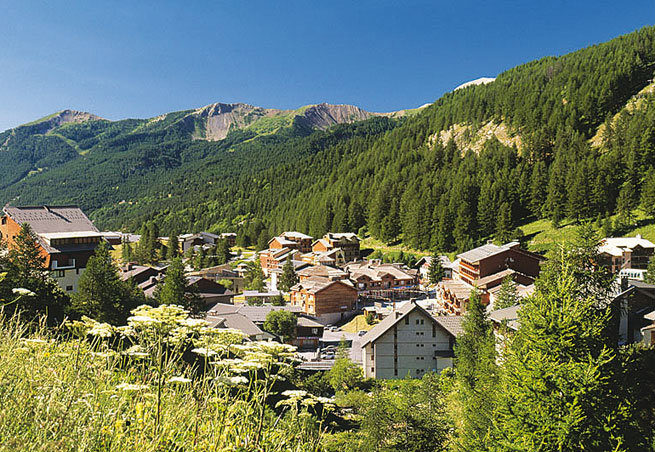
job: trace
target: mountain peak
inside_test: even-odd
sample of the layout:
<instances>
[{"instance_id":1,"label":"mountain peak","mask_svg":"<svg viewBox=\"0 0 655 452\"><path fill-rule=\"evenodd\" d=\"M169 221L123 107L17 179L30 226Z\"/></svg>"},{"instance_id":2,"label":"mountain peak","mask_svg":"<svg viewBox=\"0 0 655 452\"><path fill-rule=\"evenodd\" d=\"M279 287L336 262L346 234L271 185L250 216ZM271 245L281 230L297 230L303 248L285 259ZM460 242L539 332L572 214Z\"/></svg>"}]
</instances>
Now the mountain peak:
<instances>
[{"instance_id":1,"label":"mountain peak","mask_svg":"<svg viewBox=\"0 0 655 452\"><path fill-rule=\"evenodd\" d=\"M466 82L458 86L454 89L454 91L470 86L474 85L478 85L487 84L492 82L496 80L495 79L494 77L482 77L477 79Z\"/></svg>"}]
</instances>

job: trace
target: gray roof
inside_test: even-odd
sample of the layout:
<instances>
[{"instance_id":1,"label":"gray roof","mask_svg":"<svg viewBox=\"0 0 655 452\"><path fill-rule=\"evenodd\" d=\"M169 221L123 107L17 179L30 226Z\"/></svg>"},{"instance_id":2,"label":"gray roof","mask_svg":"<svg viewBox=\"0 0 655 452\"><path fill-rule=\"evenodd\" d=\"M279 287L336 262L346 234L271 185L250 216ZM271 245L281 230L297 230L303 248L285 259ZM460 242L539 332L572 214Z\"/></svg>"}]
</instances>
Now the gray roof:
<instances>
[{"instance_id":1,"label":"gray roof","mask_svg":"<svg viewBox=\"0 0 655 452\"><path fill-rule=\"evenodd\" d=\"M432 321L440 326L450 334L454 336L457 335L450 330L456 331L455 323L444 322L443 324L436 318L429 313L414 302L410 302L405 304L384 319L365 334L361 340L361 347L363 347L369 343L374 342L378 339L397 323L403 319L414 310L418 310L421 312Z\"/></svg>"},{"instance_id":2,"label":"gray roof","mask_svg":"<svg viewBox=\"0 0 655 452\"><path fill-rule=\"evenodd\" d=\"M29 223L34 232L38 234L47 233L88 231L99 232L99 231L78 206L37 206L21 207L5 206L3 210L9 216L19 224Z\"/></svg>"},{"instance_id":3,"label":"gray roof","mask_svg":"<svg viewBox=\"0 0 655 452\"><path fill-rule=\"evenodd\" d=\"M500 253L509 250L504 246L499 246L489 243L491 244L486 244L463 253L457 255L457 257L463 260L474 263L486 258Z\"/></svg>"},{"instance_id":4,"label":"gray roof","mask_svg":"<svg viewBox=\"0 0 655 452\"><path fill-rule=\"evenodd\" d=\"M463 316L436 316L435 319L438 323L452 335L456 337L464 333L462 326Z\"/></svg>"},{"instance_id":5,"label":"gray roof","mask_svg":"<svg viewBox=\"0 0 655 452\"><path fill-rule=\"evenodd\" d=\"M249 336L254 336L259 335L264 333L254 322L244 315L238 313L222 314L220 317L224 319L222 323L218 325L227 328L235 329L241 331L245 334Z\"/></svg>"},{"instance_id":6,"label":"gray roof","mask_svg":"<svg viewBox=\"0 0 655 452\"><path fill-rule=\"evenodd\" d=\"M518 314L522 305L516 305L510 307L497 310L492 312L489 316L490 320L497 323L502 323L503 321L507 321L507 326L516 331L519 328L520 324L518 320Z\"/></svg>"},{"instance_id":7,"label":"gray roof","mask_svg":"<svg viewBox=\"0 0 655 452\"><path fill-rule=\"evenodd\" d=\"M208 315L223 317L227 314L238 313L246 317L256 323L263 323L265 320L269 312L281 310L297 313L302 312L302 308L298 306L287 305L285 306L273 306L269 305L257 306L253 306L242 304L237 305L221 303L217 303L208 310Z\"/></svg>"}]
</instances>

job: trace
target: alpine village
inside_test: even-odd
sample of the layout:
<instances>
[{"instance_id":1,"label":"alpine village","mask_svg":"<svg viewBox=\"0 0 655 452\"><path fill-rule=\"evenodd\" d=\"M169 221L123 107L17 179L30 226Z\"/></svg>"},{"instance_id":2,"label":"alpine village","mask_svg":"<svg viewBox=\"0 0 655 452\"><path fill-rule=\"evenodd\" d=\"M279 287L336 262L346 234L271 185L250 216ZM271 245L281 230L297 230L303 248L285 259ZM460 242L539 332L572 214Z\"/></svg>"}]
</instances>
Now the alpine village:
<instances>
[{"instance_id":1,"label":"alpine village","mask_svg":"<svg viewBox=\"0 0 655 452\"><path fill-rule=\"evenodd\" d=\"M218 103L147 119L106 120L90 113L66 110L0 133L0 380L0 451L655 451L655 28L650 27L561 56L543 58L459 87L420 109L375 114L351 105L318 104L287 110Z\"/></svg>"}]
</instances>

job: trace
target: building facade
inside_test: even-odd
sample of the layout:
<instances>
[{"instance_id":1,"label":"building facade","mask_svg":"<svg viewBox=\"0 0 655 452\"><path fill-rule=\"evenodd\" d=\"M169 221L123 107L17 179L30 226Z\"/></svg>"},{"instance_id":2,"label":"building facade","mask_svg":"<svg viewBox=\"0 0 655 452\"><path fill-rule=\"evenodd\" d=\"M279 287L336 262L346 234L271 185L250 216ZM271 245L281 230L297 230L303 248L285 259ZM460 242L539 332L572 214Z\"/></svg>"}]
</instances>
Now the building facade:
<instances>
[{"instance_id":1,"label":"building facade","mask_svg":"<svg viewBox=\"0 0 655 452\"><path fill-rule=\"evenodd\" d=\"M23 224L29 224L36 235L41 254L45 260L46 269L50 271L53 278L65 291L71 293L77 291L79 279L86 268L88 260L94 253L97 246L104 240L103 236L78 206L42 206L18 207L4 206L3 215L0 219L0 240L5 240L9 249L15 246L15 240Z\"/></svg>"},{"instance_id":2,"label":"building facade","mask_svg":"<svg viewBox=\"0 0 655 452\"><path fill-rule=\"evenodd\" d=\"M434 317L413 301L395 311L363 336L361 344L364 375L368 378L387 379L398 379L407 377L420 378L426 373L432 371L439 372L453 365L454 346L457 335L461 332L461 317Z\"/></svg>"}]
</instances>

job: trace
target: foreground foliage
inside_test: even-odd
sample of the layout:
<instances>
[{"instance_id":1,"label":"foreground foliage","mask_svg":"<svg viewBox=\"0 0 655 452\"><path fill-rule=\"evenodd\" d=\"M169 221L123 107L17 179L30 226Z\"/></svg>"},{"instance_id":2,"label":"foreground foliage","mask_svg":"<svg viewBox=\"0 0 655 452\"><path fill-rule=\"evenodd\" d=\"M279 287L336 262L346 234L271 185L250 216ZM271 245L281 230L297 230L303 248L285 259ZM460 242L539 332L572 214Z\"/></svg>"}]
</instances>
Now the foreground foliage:
<instances>
[{"instance_id":1,"label":"foreground foliage","mask_svg":"<svg viewBox=\"0 0 655 452\"><path fill-rule=\"evenodd\" d=\"M314 413L323 411L323 403L301 391L285 390L283 374L294 351L280 344L243 344L241 335L234 331L206 332L201 322L188 318L182 309L174 307L143 307L136 311L128 326L116 328L88 320L70 325L79 338L63 340L42 327L31 334L16 317L0 323L0 451L151 451L224 450L315 451L320 449L321 426ZM203 366L191 365L182 358L192 346L197 346L191 356L199 359Z\"/></svg>"}]
</instances>

